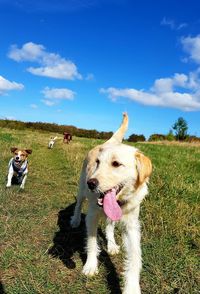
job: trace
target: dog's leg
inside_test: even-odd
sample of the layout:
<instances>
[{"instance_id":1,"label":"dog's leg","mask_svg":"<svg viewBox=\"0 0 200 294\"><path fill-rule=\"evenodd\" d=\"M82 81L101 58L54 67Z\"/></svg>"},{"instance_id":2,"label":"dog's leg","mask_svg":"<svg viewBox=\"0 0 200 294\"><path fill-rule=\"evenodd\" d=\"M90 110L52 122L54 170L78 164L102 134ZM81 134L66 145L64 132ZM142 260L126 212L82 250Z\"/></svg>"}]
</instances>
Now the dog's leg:
<instances>
[{"instance_id":1,"label":"dog's leg","mask_svg":"<svg viewBox=\"0 0 200 294\"><path fill-rule=\"evenodd\" d=\"M77 196L77 201L75 207L73 216L71 218L71 223L70 221L72 228L75 228L79 226L81 221L81 212L82 204L85 198L86 197L82 194L81 189L80 189Z\"/></svg>"},{"instance_id":2,"label":"dog's leg","mask_svg":"<svg viewBox=\"0 0 200 294\"><path fill-rule=\"evenodd\" d=\"M99 217L99 213L98 212L94 207L90 207L88 211L88 213L86 217L87 237L87 248L86 246L87 252L87 259L82 272L86 275L92 276L93 275L97 273L98 273L98 262L97 258L99 250L98 248L97 239L97 229Z\"/></svg>"},{"instance_id":3,"label":"dog's leg","mask_svg":"<svg viewBox=\"0 0 200 294\"><path fill-rule=\"evenodd\" d=\"M128 218L128 219L125 223L125 230L123 234L123 239L125 247L126 254L125 269L124 277L125 277L123 294L140 294L141 292L140 288L139 281L140 272L142 264L141 259L140 236L140 229L139 220L134 218Z\"/></svg>"},{"instance_id":4,"label":"dog's leg","mask_svg":"<svg viewBox=\"0 0 200 294\"><path fill-rule=\"evenodd\" d=\"M25 184L27 177L27 172L23 177L22 184L21 182L20 189L24 189Z\"/></svg>"},{"instance_id":5,"label":"dog's leg","mask_svg":"<svg viewBox=\"0 0 200 294\"><path fill-rule=\"evenodd\" d=\"M71 224L72 228L75 228L79 226L81 221L81 212L82 204L85 198L86 192L87 194L85 184L86 183L85 174L85 167L83 164L83 166L79 182L79 188L77 197L77 201L75 207L73 216L71 218Z\"/></svg>"},{"instance_id":6,"label":"dog's leg","mask_svg":"<svg viewBox=\"0 0 200 294\"><path fill-rule=\"evenodd\" d=\"M6 187L11 187L11 183L14 172L12 167L10 167L8 173L8 175Z\"/></svg>"},{"instance_id":7,"label":"dog's leg","mask_svg":"<svg viewBox=\"0 0 200 294\"><path fill-rule=\"evenodd\" d=\"M111 221L112 220L107 219L106 232L107 246L107 250L110 255L114 255L118 253L119 251L120 246L117 245L115 240L114 235L115 222Z\"/></svg>"}]
</instances>

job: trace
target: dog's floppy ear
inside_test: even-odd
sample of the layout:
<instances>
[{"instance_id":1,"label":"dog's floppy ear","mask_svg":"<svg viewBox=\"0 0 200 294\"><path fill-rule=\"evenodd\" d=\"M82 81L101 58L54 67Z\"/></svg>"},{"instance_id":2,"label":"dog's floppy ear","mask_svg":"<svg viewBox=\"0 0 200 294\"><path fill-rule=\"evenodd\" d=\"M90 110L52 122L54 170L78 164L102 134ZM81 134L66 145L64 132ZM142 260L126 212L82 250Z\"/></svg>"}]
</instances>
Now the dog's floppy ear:
<instances>
[{"instance_id":1,"label":"dog's floppy ear","mask_svg":"<svg viewBox=\"0 0 200 294\"><path fill-rule=\"evenodd\" d=\"M27 152L25 153L31 154L33 152L31 151L33 150L29 149L24 150Z\"/></svg>"},{"instance_id":2,"label":"dog's floppy ear","mask_svg":"<svg viewBox=\"0 0 200 294\"><path fill-rule=\"evenodd\" d=\"M138 173L138 178L136 183L136 187L137 187L142 184L143 184L146 179L151 175L152 171L152 167L151 160L146 156L140 152L137 151L135 155L136 161L136 166Z\"/></svg>"},{"instance_id":3,"label":"dog's floppy ear","mask_svg":"<svg viewBox=\"0 0 200 294\"><path fill-rule=\"evenodd\" d=\"M18 148L16 147L11 147L10 149L13 154Z\"/></svg>"}]
</instances>

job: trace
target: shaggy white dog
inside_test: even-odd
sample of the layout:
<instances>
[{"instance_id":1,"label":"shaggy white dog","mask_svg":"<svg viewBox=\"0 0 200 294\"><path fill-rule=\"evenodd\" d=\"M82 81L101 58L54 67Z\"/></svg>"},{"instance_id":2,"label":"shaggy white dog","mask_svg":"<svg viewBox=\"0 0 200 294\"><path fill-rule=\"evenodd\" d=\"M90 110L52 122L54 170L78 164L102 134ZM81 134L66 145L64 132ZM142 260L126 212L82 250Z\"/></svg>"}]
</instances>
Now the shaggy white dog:
<instances>
[{"instance_id":1,"label":"shaggy white dog","mask_svg":"<svg viewBox=\"0 0 200 294\"><path fill-rule=\"evenodd\" d=\"M114 226L116 221L120 221L123 227L122 233L123 243L125 247L126 254L124 270L124 285L123 294L137 294L141 293L139 281L141 266L140 229L139 218L139 214L140 204L145 196L149 193L147 185L149 177L152 171L152 167L150 159L144 155L136 148L121 143L128 125L128 115L124 114L122 123L120 127L108 141L101 145L96 147L89 152L87 157L84 162L80 180L80 185L74 214L71 220L72 227L76 227L80 224L81 208L83 200L87 195L88 201L88 212L86 217L87 237L87 260L83 269L83 273L90 276L98 273L98 256L97 231L98 221L101 216L107 217L106 235L107 239L107 249L109 254L115 254L119 252L119 246L116 244L114 236Z\"/></svg>"}]
</instances>

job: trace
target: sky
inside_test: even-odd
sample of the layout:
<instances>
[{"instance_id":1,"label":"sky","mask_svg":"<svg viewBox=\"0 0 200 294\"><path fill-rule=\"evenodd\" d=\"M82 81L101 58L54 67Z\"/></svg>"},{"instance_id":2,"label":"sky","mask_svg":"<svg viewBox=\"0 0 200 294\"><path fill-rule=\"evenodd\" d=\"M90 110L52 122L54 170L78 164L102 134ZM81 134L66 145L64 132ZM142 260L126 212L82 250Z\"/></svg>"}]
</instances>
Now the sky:
<instances>
[{"instance_id":1,"label":"sky","mask_svg":"<svg viewBox=\"0 0 200 294\"><path fill-rule=\"evenodd\" d=\"M14 119L24 121L36 121L70 125L86 129L95 129L99 131L116 131L121 121L123 112L127 112L130 120L129 127L126 137L132 134L143 134L147 138L153 133L167 134L179 117L183 117L188 124L188 134L200 136L200 0L134 0L42 0L38 1L24 0L0 0L0 118Z\"/></svg>"}]
</instances>

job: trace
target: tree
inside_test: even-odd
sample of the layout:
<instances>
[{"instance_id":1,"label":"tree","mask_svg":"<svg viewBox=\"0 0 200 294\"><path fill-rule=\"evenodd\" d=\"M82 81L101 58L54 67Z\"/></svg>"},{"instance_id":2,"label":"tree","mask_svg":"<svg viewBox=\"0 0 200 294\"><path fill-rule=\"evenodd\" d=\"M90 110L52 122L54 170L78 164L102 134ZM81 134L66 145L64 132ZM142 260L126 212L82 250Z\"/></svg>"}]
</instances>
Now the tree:
<instances>
[{"instance_id":1,"label":"tree","mask_svg":"<svg viewBox=\"0 0 200 294\"><path fill-rule=\"evenodd\" d=\"M168 133L165 137L166 140L170 141L174 141L175 139L174 134L173 136L173 131L170 129Z\"/></svg>"},{"instance_id":2,"label":"tree","mask_svg":"<svg viewBox=\"0 0 200 294\"><path fill-rule=\"evenodd\" d=\"M179 117L177 121L176 121L172 127L175 132L176 139L179 140L185 140L187 136L187 132L188 128L187 122L183 119L185 118Z\"/></svg>"},{"instance_id":3,"label":"tree","mask_svg":"<svg viewBox=\"0 0 200 294\"><path fill-rule=\"evenodd\" d=\"M165 135L161 134L154 134L150 135L150 136L148 140L149 141L161 141L165 140Z\"/></svg>"},{"instance_id":4,"label":"tree","mask_svg":"<svg viewBox=\"0 0 200 294\"><path fill-rule=\"evenodd\" d=\"M146 141L145 137L146 136L142 135L133 134L129 136L128 141L129 142L142 142Z\"/></svg>"}]
</instances>

